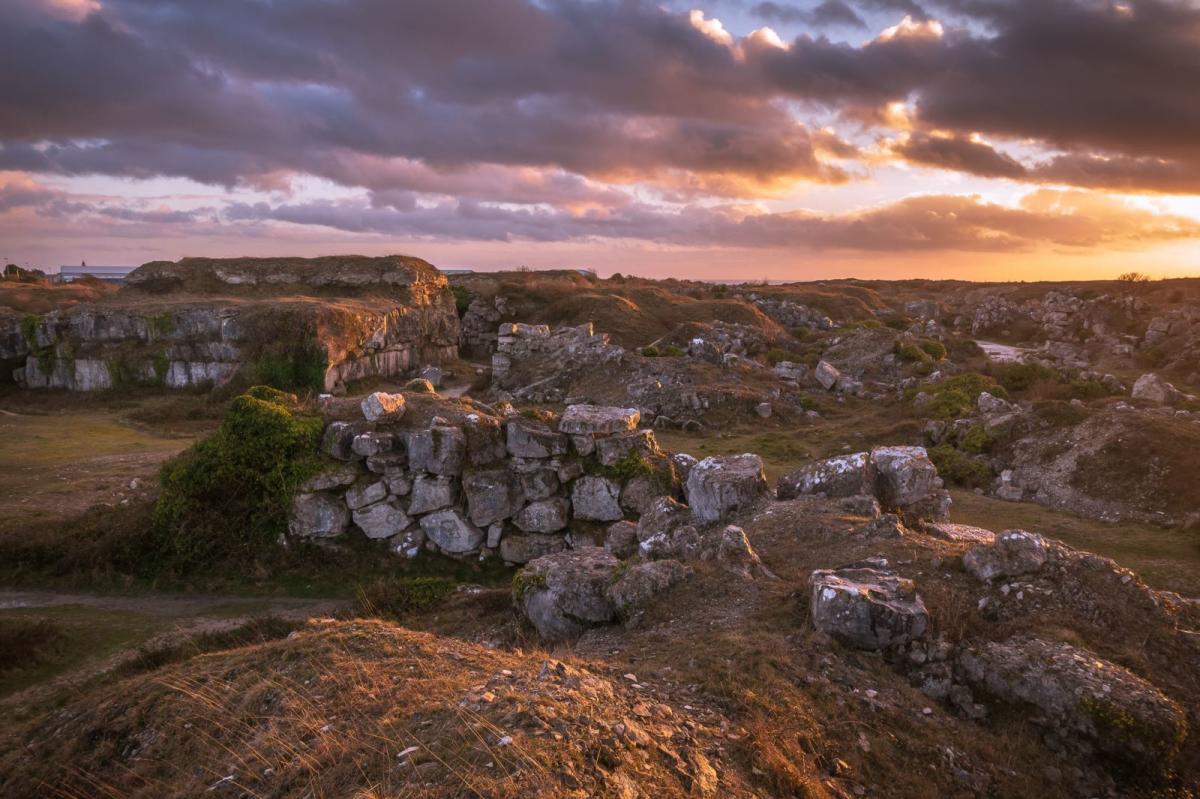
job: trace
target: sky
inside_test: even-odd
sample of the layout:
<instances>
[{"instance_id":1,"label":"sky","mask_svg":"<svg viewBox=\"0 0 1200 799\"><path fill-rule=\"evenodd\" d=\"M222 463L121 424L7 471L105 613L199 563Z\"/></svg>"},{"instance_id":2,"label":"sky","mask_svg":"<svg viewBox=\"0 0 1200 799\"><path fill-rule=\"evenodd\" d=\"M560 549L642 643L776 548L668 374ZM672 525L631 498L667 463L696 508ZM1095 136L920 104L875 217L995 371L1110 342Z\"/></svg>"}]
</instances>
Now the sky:
<instances>
[{"instance_id":1,"label":"sky","mask_svg":"<svg viewBox=\"0 0 1200 799\"><path fill-rule=\"evenodd\" d=\"M4 0L0 5L0 259L55 271L60 264L133 264L187 256L412 254L445 268L584 267L610 273L703 279L940 278L1011 280L1111 278L1131 270L1161 277L1200 276L1200 2L1193 0L331 0Z\"/></svg>"}]
</instances>

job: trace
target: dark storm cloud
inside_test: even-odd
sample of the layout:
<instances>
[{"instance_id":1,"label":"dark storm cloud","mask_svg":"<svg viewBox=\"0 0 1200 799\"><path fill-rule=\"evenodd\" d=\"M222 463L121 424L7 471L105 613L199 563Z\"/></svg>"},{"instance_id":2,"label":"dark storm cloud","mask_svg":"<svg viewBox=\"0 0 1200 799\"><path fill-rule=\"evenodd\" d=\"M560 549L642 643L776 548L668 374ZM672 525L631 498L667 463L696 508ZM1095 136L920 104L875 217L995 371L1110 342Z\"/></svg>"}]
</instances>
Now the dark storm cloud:
<instances>
[{"instance_id":1,"label":"dark storm cloud","mask_svg":"<svg viewBox=\"0 0 1200 799\"><path fill-rule=\"evenodd\" d=\"M291 0L287 2L112 0L82 19L50 14L36 0L11 0L0 15L0 168L67 174L189 177L206 183L274 185L288 173L314 174L352 187L528 203L626 202L603 182L650 182L666 190L752 197L790 180L842 181L848 170L823 159L853 157L851 144L830 147L795 118L796 102L828 108L859 124L877 124L887 102L910 101L918 127L902 155L915 161L987 176L1018 177L1136 190L1200 192L1200 9L1184 0L1129 0L1127 5L1086 0L940 0L929 6L948 15L945 30L919 25L927 9L906 0L826 0L816 6L759 2L760 14L806 14L810 26L867 13L907 14L918 22L859 45L804 33L783 49L760 37L732 44L647 0L454 0ZM968 138L971 132L1032 142L1052 154L1023 165ZM485 167L494 171L472 189L460 177ZM540 181L521 172L533 167L561 178ZM422 169L387 168L396 159Z\"/></svg>"}]
</instances>

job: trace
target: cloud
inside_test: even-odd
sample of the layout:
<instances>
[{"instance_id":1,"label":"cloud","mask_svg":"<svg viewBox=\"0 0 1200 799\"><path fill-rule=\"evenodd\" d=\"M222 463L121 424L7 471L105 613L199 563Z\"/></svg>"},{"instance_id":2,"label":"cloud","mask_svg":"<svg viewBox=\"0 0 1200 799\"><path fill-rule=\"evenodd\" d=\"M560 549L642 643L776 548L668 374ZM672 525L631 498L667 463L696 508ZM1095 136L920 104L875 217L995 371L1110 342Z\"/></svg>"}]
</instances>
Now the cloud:
<instances>
[{"instance_id":1,"label":"cloud","mask_svg":"<svg viewBox=\"0 0 1200 799\"><path fill-rule=\"evenodd\" d=\"M812 8L802 8L786 3L779 3L768 0L756 4L750 9L751 13L767 22L787 24L802 24L819 28L840 26L858 28L865 28L866 24L850 5L842 0L824 0Z\"/></svg>"},{"instance_id":2,"label":"cloud","mask_svg":"<svg viewBox=\"0 0 1200 799\"><path fill-rule=\"evenodd\" d=\"M961 136L933 136L919 132L908 136L892 147L893 152L910 162L987 177L1010 178L1016 179L1026 176L1028 170L1020 161L995 149L986 143Z\"/></svg>"}]
</instances>

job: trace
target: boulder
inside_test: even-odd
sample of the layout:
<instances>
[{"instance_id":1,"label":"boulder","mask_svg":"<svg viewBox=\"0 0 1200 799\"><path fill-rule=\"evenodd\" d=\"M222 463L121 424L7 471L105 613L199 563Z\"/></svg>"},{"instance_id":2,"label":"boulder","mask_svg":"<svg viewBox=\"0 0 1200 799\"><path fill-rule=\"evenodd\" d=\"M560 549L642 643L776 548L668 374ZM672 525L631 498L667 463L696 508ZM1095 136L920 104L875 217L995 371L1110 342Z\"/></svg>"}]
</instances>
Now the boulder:
<instances>
[{"instance_id":1,"label":"boulder","mask_svg":"<svg viewBox=\"0 0 1200 799\"><path fill-rule=\"evenodd\" d=\"M519 534L510 532L499 541L499 556L507 563L523 564L540 557L562 551L569 547L564 535L531 534Z\"/></svg>"},{"instance_id":2,"label":"boulder","mask_svg":"<svg viewBox=\"0 0 1200 799\"><path fill-rule=\"evenodd\" d=\"M519 506L521 498L519 489L513 474L503 466L467 472L462 479L463 491L465 495L469 517L476 526L483 527L511 517Z\"/></svg>"},{"instance_id":3,"label":"boulder","mask_svg":"<svg viewBox=\"0 0 1200 799\"><path fill-rule=\"evenodd\" d=\"M638 545L638 525L632 522L623 520L614 523L607 528L604 544L604 548L613 555L621 559L625 559L631 557L637 553Z\"/></svg>"},{"instance_id":4,"label":"boulder","mask_svg":"<svg viewBox=\"0 0 1200 799\"><path fill-rule=\"evenodd\" d=\"M453 505L457 499L457 488L456 481L449 476L421 474L412 481L409 514L416 515L426 513Z\"/></svg>"},{"instance_id":5,"label":"boulder","mask_svg":"<svg viewBox=\"0 0 1200 799\"><path fill-rule=\"evenodd\" d=\"M1153 373L1145 373L1134 384L1131 395L1132 398L1160 405L1171 403L1180 398L1181 392L1172 385Z\"/></svg>"},{"instance_id":6,"label":"boulder","mask_svg":"<svg viewBox=\"0 0 1200 799\"><path fill-rule=\"evenodd\" d=\"M611 466L620 462L635 452L644 456L662 456L662 452L658 445L653 432L648 429L638 431L622 433L599 439L595 443L596 457L602 465Z\"/></svg>"},{"instance_id":7,"label":"boulder","mask_svg":"<svg viewBox=\"0 0 1200 799\"><path fill-rule=\"evenodd\" d=\"M371 431L359 434L353 438L351 448L354 453L362 457L377 456L389 452L393 446L393 436L388 433Z\"/></svg>"},{"instance_id":8,"label":"boulder","mask_svg":"<svg viewBox=\"0 0 1200 799\"><path fill-rule=\"evenodd\" d=\"M617 481L606 477L586 475L575 480L571 485L571 502L574 517L581 520L604 521L614 521L622 519L624 515L619 502L621 486Z\"/></svg>"},{"instance_id":9,"label":"boulder","mask_svg":"<svg viewBox=\"0 0 1200 799\"><path fill-rule=\"evenodd\" d=\"M822 495L828 497L846 497L873 493L873 486L868 474L868 453L860 452L825 459L808 465L780 477L777 486L777 497L782 500L792 499L802 495Z\"/></svg>"},{"instance_id":10,"label":"boulder","mask_svg":"<svg viewBox=\"0 0 1200 799\"><path fill-rule=\"evenodd\" d=\"M831 364L821 359L814 372L814 377L820 386L826 390L832 390L838 383L842 376L841 372Z\"/></svg>"},{"instance_id":11,"label":"boulder","mask_svg":"<svg viewBox=\"0 0 1200 799\"><path fill-rule=\"evenodd\" d=\"M499 419L477 413L470 413L466 415L462 429L464 434L468 462L473 466L485 466L503 461L507 456L504 430Z\"/></svg>"},{"instance_id":12,"label":"boulder","mask_svg":"<svg viewBox=\"0 0 1200 799\"><path fill-rule=\"evenodd\" d=\"M409 433L407 447L410 467L415 471L424 471L439 475L454 476L462 473L466 452L466 440L462 428L450 426L434 426L427 430Z\"/></svg>"},{"instance_id":13,"label":"boulder","mask_svg":"<svg viewBox=\"0 0 1200 799\"><path fill-rule=\"evenodd\" d=\"M977 399L977 407L980 412L985 415L999 415L1011 413L1014 409L1012 405L1004 400L998 398L987 392L981 392Z\"/></svg>"},{"instance_id":14,"label":"boulder","mask_svg":"<svg viewBox=\"0 0 1200 799\"><path fill-rule=\"evenodd\" d=\"M923 447L909 446L887 446L871 450L869 467L874 476L875 494L885 508L899 509L916 504L928 498L933 492L943 487L934 465Z\"/></svg>"},{"instance_id":15,"label":"boulder","mask_svg":"<svg viewBox=\"0 0 1200 799\"><path fill-rule=\"evenodd\" d=\"M1018 529L1011 529L1003 532L991 543L976 546L964 553L963 562L965 569L978 579L987 582L1003 577L1013 577L1036 572L1045 564L1047 557L1044 541L1039 535Z\"/></svg>"},{"instance_id":16,"label":"boulder","mask_svg":"<svg viewBox=\"0 0 1200 799\"><path fill-rule=\"evenodd\" d=\"M545 555L530 562L513 579L513 599L518 612L533 625L542 639L553 641L578 635L590 627L612 622L617 614L607 592L621 563L613 555L600 548L586 548Z\"/></svg>"},{"instance_id":17,"label":"boulder","mask_svg":"<svg viewBox=\"0 0 1200 799\"><path fill-rule=\"evenodd\" d=\"M300 493L293 500L289 522L289 532L295 536L313 538L325 538L338 536L346 530L350 522L350 513L342 498L323 493Z\"/></svg>"},{"instance_id":18,"label":"boulder","mask_svg":"<svg viewBox=\"0 0 1200 799\"><path fill-rule=\"evenodd\" d=\"M759 556L753 548L744 530L738 526L728 525L722 531L717 550L717 561L723 565L726 570L746 579L752 579L760 576L774 578L773 574L763 565Z\"/></svg>"},{"instance_id":19,"label":"boulder","mask_svg":"<svg viewBox=\"0 0 1200 799\"><path fill-rule=\"evenodd\" d=\"M1060 642L1021 636L1002 641L983 642L965 649L957 662L964 679L1000 701L1038 708L1033 720L1046 726L1066 743L1080 743L1114 756L1143 774L1165 774L1186 733L1186 715L1182 708L1156 687L1125 668L1105 660L1091 652Z\"/></svg>"},{"instance_id":20,"label":"boulder","mask_svg":"<svg viewBox=\"0 0 1200 799\"><path fill-rule=\"evenodd\" d=\"M525 533L551 533L560 531L566 528L569 520L570 505L566 499L559 497L532 502L524 507L514 518L514 524Z\"/></svg>"},{"instance_id":21,"label":"boulder","mask_svg":"<svg viewBox=\"0 0 1200 799\"><path fill-rule=\"evenodd\" d=\"M623 432L631 432L635 430L640 420L640 413L637 409L577 404L568 407L564 412L559 424L559 431L571 435L607 435Z\"/></svg>"},{"instance_id":22,"label":"boulder","mask_svg":"<svg viewBox=\"0 0 1200 799\"><path fill-rule=\"evenodd\" d=\"M398 451L392 451L385 453L366 457L366 465L369 471L382 475L387 478L403 474L407 463L407 455L402 449Z\"/></svg>"},{"instance_id":23,"label":"boulder","mask_svg":"<svg viewBox=\"0 0 1200 799\"><path fill-rule=\"evenodd\" d=\"M389 494L386 485L383 480L374 479L360 481L350 488L344 495L345 503L352 511L383 500Z\"/></svg>"},{"instance_id":24,"label":"boulder","mask_svg":"<svg viewBox=\"0 0 1200 799\"><path fill-rule=\"evenodd\" d=\"M901 578L889 569L885 559L872 559L833 570L817 570L811 576L811 617L815 627L848 645L865 650L881 650L922 638L929 628L929 615L911 580Z\"/></svg>"},{"instance_id":25,"label":"boulder","mask_svg":"<svg viewBox=\"0 0 1200 799\"><path fill-rule=\"evenodd\" d=\"M400 533L409 526L410 520L396 499L389 498L385 500L353 511L352 516L354 522L368 538L375 539L389 538Z\"/></svg>"},{"instance_id":26,"label":"boulder","mask_svg":"<svg viewBox=\"0 0 1200 799\"><path fill-rule=\"evenodd\" d=\"M607 596L621 621L628 626L635 626L641 619L654 597L692 575L692 570L677 560L657 560L657 561L637 563L621 571L616 581L608 587Z\"/></svg>"},{"instance_id":27,"label":"boulder","mask_svg":"<svg viewBox=\"0 0 1200 799\"><path fill-rule=\"evenodd\" d=\"M545 423L528 418L518 417L505 422L507 451L514 457L535 458L548 458L554 456L567 454L569 448L567 436L553 430Z\"/></svg>"},{"instance_id":28,"label":"boulder","mask_svg":"<svg viewBox=\"0 0 1200 799\"><path fill-rule=\"evenodd\" d=\"M364 418L370 422L391 422L398 421L403 415L406 409L406 403L403 395L383 392L374 392L362 400L361 407Z\"/></svg>"},{"instance_id":29,"label":"boulder","mask_svg":"<svg viewBox=\"0 0 1200 799\"><path fill-rule=\"evenodd\" d=\"M761 458L756 455L747 453L741 455L721 457L708 457L696 464L691 470L686 483L686 496L693 516L699 523L709 523L722 520L732 512L750 507L769 493Z\"/></svg>"},{"instance_id":30,"label":"boulder","mask_svg":"<svg viewBox=\"0 0 1200 799\"><path fill-rule=\"evenodd\" d=\"M354 460L358 457L353 448L353 443L356 436L372 429L371 424L364 422L353 422L336 421L329 424L324 431L321 450L336 459L346 461Z\"/></svg>"},{"instance_id":31,"label":"boulder","mask_svg":"<svg viewBox=\"0 0 1200 799\"><path fill-rule=\"evenodd\" d=\"M484 541L484 533L465 519L457 509L446 509L421 517L420 524L427 537L444 552L451 554L464 554L478 549Z\"/></svg>"},{"instance_id":32,"label":"boulder","mask_svg":"<svg viewBox=\"0 0 1200 799\"><path fill-rule=\"evenodd\" d=\"M549 498L558 492L561 482L559 475L559 469L555 467L554 462L541 459L512 458L508 464L522 496L527 500L536 500Z\"/></svg>"}]
</instances>

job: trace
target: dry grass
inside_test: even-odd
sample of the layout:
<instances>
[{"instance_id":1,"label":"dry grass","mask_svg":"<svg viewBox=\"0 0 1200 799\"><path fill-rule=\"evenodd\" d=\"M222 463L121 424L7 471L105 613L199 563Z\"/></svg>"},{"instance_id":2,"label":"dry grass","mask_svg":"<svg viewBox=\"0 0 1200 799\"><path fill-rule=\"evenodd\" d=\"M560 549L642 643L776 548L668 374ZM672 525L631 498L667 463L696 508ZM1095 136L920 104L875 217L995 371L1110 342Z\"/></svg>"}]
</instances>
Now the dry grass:
<instances>
[{"instance_id":1,"label":"dry grass","mask_svg":"<svg viewBox=\"0 0 1200 799\"><path fill-rule=\"evenodd\" d=\"M53 284L49 283L29 284L10 281L0 281L0 307L7 307L23 314L41 314L54 310L62 310L81 303L94 302L114 294L119 290L117 285L95 280L83 280L65 284Z\"/></svg>"}]
</instances>

